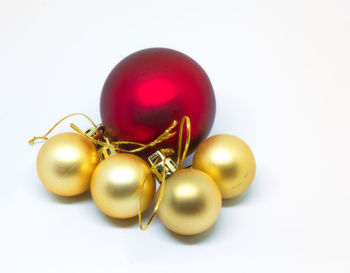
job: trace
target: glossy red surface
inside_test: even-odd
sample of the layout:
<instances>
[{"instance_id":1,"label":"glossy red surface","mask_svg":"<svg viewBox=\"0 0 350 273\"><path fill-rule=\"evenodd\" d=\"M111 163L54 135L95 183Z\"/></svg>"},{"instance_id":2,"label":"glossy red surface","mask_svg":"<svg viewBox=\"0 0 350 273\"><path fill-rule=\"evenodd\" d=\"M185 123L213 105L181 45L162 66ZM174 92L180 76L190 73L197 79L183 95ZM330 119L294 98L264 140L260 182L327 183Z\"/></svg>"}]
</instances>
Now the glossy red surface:
<instances>
[{"instance_id":1,"label":"glossy red surface","mask_svg":"<svg viewBox=\"0 0 350 273\"><path fill-rule=\"evenodd\" d=\"M115 140L124 140L148 143L158 136L175 120L179 120L187 114L191 120L191 140L190 153L206 138L212 126L215 116L215 97L211 83L204 70L191 58L177 51L163 48L150 48L133 53L121 61L111 72L105 82L101 95L100 106L101 118L108 135ZM177 137L173 137L164 143L157 146L156 149L167 147L175 148L177 143Z\"/></svg>"}]
</instances>

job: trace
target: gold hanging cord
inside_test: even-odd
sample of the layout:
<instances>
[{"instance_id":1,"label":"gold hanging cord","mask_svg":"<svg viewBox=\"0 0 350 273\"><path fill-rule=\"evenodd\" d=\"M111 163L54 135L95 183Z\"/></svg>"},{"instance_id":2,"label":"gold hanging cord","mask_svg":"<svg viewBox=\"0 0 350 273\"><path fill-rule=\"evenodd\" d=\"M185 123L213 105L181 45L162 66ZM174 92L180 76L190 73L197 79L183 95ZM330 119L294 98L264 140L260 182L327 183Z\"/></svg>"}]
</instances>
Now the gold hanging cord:
<instances>
[{"instance_id":1,"label":"gold hanging cord","mask_svg":"<svg viewBox=\"0 0 350 273\"><path fill-rule=\"evenodd\" d=\"M160 181L159 180L160 185L158 189L157 195L158 197L154 206L152 214L145 226L142 225L142 195L144 186L148 179L150 175L155 175L157 171L155 167L159 162L159 157L153 162L151 166L150 171L141 184L140 187L138 203L138 210L139 226L141 230L146 230L151 224L155 218L157 214L160 205L164 194L164 187L166 183L165 170L165 163L167 156L171 156L175 151L167 149L165 150L159 150L164 156L161 162L163 166ZM182 169L184 161L186 157L189 147L191 136L191 128L190 119L188 116L184 116L181 120L180 125L178 136L177 162L178 169ZM182 152L182 148L183 128L186 121L186 138L184 148Z\"/></svg>"},{"instance_id":2,"label":"gold hanging cord","mask_svg":"<svg viewBox=\"0 0 350 273\"><path fill-rule=\"evenodd\" d=\"M96 124L92 121L89 117L82 113L73 113L71 114L66 116L59 120L47 133L42 136L37 137L35 136L30 140L27 142L32 145L34 144L36 140L40 139L44 140L48 140L48 138L47 136L62 122L66 119L71 117L73 116L80 115L84 117L89 120L91 124L92 124L94 128L97 128Z\"/></svg>"},{"instance_id":3,"label":"gold hanging cord","mask_svg":"<svg viewBox=\"0 0 350 273\"><path fill-rule=\"evenodd\" d=\"M81 135L89 139L92 143L108 148L115 150L118 152L123 152L134 153L142 151L150 147L153 147L162 142L174 136L177 132L172 132L178 123L175 119L170 126L159 136L154 140L147 144L129 141L121 141L111 142L107 141L107 137L103 134L104 141L97 140L83 132L79 127L72 123L70 125L71 128ZM47 133L42 136L34 137L28 142L33 145L35 141L39 139L48 140L48 135L62 122L66 119L75 115L80 115L84 117L90 121L94 128L97 128L96 124L86 115L81 113L73 113L63 118L56 123ZM127 146L129 148L123 148L123 146Z\"/></svg>"}]
</instances>

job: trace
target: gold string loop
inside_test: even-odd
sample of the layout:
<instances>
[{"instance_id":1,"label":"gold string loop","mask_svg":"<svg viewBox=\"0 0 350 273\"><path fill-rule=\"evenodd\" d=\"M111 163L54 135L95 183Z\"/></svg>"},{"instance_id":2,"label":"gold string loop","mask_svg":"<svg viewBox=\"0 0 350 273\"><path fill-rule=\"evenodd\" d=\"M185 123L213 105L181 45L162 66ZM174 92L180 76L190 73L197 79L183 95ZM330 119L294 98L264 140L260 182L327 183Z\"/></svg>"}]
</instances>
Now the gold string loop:
<instances>
[{"instance_id":1,"label":"gold string loop","mask_svg":"<svg viewBox=\"0 0 350 273\"><path fill-rule=\"evenodd\" d=\"M175 151L172 149L162 149L159 151L163 154L162 163L162 171L161 176L157 175L157 171L156 167L159 162L159 156L151 165L150 171L142 182L140 188L138 203L138 210L139 226L142 231L144 231L151 225L154 220L156 216L164 194L164 189L166 182L166 166L165 166L167 158L171 156ZM155 176L155 177L159 177L159 181L160 185L157 192L157 196L156 201L152 214L144 227L142 224L142 210L141 212L142 204L142 196L144 185L151 174ZM177 168L182 169L189 147L191 136L191 128L190 119L188 116L184 116L181 120L179 130L178 139L177 162ZM182 152L182 148L183 128L186 121L186 138L184 148Z\"/></svg>"},{"instance_id":2,"label":"gold string loop","mask_svg":"<svg viewBox=\"0 0 350 273\"><path fill-rule=\"evenodd\" d=\"M152 223L156 216L161 202L164 194L165 176L165 168L162 169L162 173L161 175L160 182L159 180L160 185L157 192L157 196L156 203L153 209L152 215L151 216L144 227L143 228L142 221L142 195L144 186L150 175L152 175L156 176L155 172L156 172L155 166L156 166L158 162L158 158L152 165L148 174L142 182L140 186L138 207L139 212L138 214L139 222L139 226L141 230L145 231ZM165 163L166 157L164 156L162 160L162 164L164 165Z\"/></svg>"},{"instance_id":3,"label":"gold string loop","mask_svg":"<svg viewBox=\"0 0 350 273\"><path fill-rule=\"evenodd\" d=\"M84 117L89 120L92 125L96 128L98 128L97 127L93 121L86 115L82 113L73 113L71 114L66 116L57 122L47 133L42 136L36 137L38 136L35 136L30 140L27 142L32 145L36 142L35 141L39 139L48 140L48 138L47 136L62 122L66 119L76 115L80 115Z\"/></svg>"},{"instance_id":4,"label":"gold string loop","mask_svg":"<svg viewBox=\"0 0 350 273\"><path fill-rule=\"evenodd\" d=\"M136 142L126 141L122 141L112 142L113 146L114 145L122 146L120 145L136 146L136 148L129 150L127 149L115 148L121 150L119 151L123 151L131 153L135 153L146 149L150 147L153 147L159 144L172 137L176 134L176 132L172 132L178 123L175 119L170 126L159 136L154 140L147 144L138 143Z\"/></svg>"},{"instance_id":5,"label":"gold string loop","mask_svg":"<svg viewBox=\"0 0 350 273\"><path fill-rule=\"evenodd\" d=\"M114 150L119 153L122 152L132 153L136 153L144 150L150 147L153 147L174 136L177 132L172 132L178 123L175 119L170 126L160 135L155 139L147 144L140 143L131 141L122 141L110 142L107 136L103 134L104 141L98 140L88 135L79 128L79 127L72 123L70 125L71 128L79 134L89 139L89 141L97 145L110 149ZM75 113L68 115L63 118L56 123L47 133L42 136L34 137L28 142L33 145L35 141L39 139L48 140L48 135L62 122L66 119L75 115L80 115L84 117L90 121L94 128L97 128L96 124L86 115L81 113Z\"/></svg>"},{"instance_id":6,"label":"gold string loop","mask_svg":"<svg viewBox=\"0 0 350 273\"><path fill-rule=\"evenodd\" d=\"M176 132L172 132L176 126L178 121L174 120L170 126L159 136L154 140L147 144L129 141L122 141L110 142L97 140L88 135L82 131L74 124L70 124L70 127L78 133L87 138L93 143L104 147L112 149L118 152L136 153L144 150L150 147L153 147L172 137L176 134ZM133 146L136 148L121 148L124 146Z\"/></svg>"},{"instance_id":7,"label":"gold string loop","mask_svg":"<svg viewBox=\"0 0 350 273\"><path fill-rule=\"evenodd\" d=\"M184 116L181 120L180 126L179 128L178 141L177 160L176 165L177 163L178 168L181 169L183 168L184 161L186 157L189 147L191 136L191 126L190 119L188 116ZM183 152L182 149L182 148L183 128L186 121L186 138L184 147ZM181 153L181 151L182 152L182 156Z\"/></svg>"}]
</instances>

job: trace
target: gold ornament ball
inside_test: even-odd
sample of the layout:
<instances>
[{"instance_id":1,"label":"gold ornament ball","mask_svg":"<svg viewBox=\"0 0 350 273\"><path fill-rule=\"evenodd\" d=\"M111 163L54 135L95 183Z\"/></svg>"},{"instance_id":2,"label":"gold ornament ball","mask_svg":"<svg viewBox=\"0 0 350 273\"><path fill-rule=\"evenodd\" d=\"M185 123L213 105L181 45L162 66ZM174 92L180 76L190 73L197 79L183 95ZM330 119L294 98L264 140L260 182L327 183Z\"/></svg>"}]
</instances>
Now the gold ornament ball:
<instances>
[{"instance_id":1,"label":"gold ornament ball","mask_svg":"<svg viewBox=\"0 0 350 273\"><path fill-rule=\"evenodd\" d=\"M50 138L44 143L39 151L36 164L37 168L37 172L41 181L46 188L57 195L66 196L74 196L82 193L89 189L92 174L99 161L97 150L91 142L81 135L74 133L61 133Z\"/></svg>"},{"instance_id":2,"label":"gold ornament ball","mask_svg":"<svg viewBox=\"0 0 350 273\"><path fill-rule=\"evenodd\" d=\"M158 214L163 224L169 229L176 233L184 235L191 235L203 232L211 227L215 222L219 215L221 209L222 201L220 190L216 184L208 175L201 171L193 169L183 169L177 171L168 178L164 183L164 194L159 206Z\"/></svg>"},{"instance_id":3,"label":"gold ornament ball","mask_svg":"<svg viewBox=\"0 0 350 273\"><path fill-rule=\"evenodd\" d=\"M248 189L254 178L256 170L256 165L253 153L247 144L236 136L225 134L210 137L200 144L194 155L193 162L193 168L201 170L208 174L219 186L223 198L230 198L238 196Z\"/></svg>"},{"instance_id":4,"label":"gold ornament ball","mask_svg":"<svg viewBox=\"0 0 350 273\"><path fill-rule=\"evenodd\" d=\"M136 155L128 154L116 154L104 160L98 165L93 174L91 182L91 191L92 197L95 203L100 210L107 215L116 218L130 218L138 215L138 203L141 184L149 173L150 169L146 162ZM141 202L141 208L142 212L148 208L152 202L155 192L155 181L152 175L149 175L144 185Z\"/></svg>"}]
</instances>

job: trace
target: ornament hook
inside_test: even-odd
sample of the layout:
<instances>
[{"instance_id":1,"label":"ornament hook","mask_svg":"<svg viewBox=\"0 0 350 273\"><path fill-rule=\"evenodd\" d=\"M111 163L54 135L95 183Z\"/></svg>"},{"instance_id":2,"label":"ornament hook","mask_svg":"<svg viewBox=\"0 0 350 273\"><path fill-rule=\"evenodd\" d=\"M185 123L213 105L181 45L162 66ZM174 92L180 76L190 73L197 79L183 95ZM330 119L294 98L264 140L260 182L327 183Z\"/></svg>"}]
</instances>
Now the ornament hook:
<instances>
[{"instance_id":1,"label":"ornament hook","mask_svg":"<svg viewBox=\"0 0 350 273\"><path fill-rule=\"evenodd\" d=\"M167 156L161 151L157 151L147 158L148 159L150 163L154 168L154 173L159 183L161 183L163 170L165 173L165 179L167 178L178 169L178 167L174 161L169 157L165 157ZM160 158L161 162L158 162Z\"/></svg>"}]
</instances>

